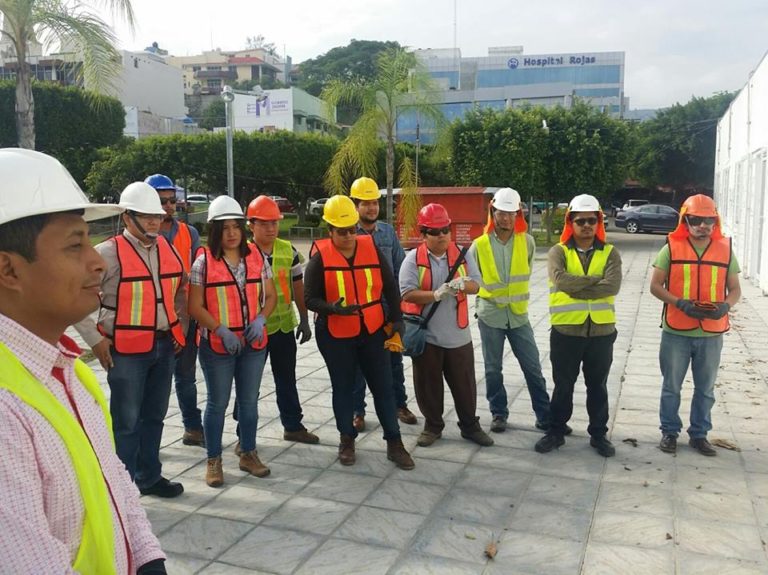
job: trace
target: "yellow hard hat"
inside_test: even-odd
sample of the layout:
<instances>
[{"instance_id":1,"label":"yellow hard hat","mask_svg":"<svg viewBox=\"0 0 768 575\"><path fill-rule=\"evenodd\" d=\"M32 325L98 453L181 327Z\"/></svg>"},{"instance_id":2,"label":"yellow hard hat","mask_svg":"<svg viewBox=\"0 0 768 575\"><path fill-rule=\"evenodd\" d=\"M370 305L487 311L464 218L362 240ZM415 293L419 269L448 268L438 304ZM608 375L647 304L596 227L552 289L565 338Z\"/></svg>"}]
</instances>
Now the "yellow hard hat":
<instances>
[{"instance_id":1,"label":"yellow hard hat","mask_svg":"<svg viewBox=\"0 0 768 575\"><path fill-rule=\"evenodd\" d=\"M351 199L344 195L334 195L324 204L323 215L323 220L334 227L341 228L350 227L358 223L359 215L355 206Z\"/></svg>"},{"instance_id":2,"label":"yellow hard hat","mask_svg":"<svg viewBox=\"0 0 768 575\"><path fill-rule=\"evenodd\" d=\"M377 184L373 179L366 177L362 177L355 180L352 185L350 196L353 198L366 201L367 200L378 200L381 195Z\"/></svg>"}]
</instances>

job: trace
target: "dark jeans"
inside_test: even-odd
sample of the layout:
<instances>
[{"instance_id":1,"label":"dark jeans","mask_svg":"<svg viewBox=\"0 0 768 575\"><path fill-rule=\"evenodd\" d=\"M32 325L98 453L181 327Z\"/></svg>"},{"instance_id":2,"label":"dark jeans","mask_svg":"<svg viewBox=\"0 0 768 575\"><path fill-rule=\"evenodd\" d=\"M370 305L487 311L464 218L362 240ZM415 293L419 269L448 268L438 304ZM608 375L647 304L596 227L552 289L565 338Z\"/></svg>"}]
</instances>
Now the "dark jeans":
<instances>
[{"instance_id":1,"label":"dark jeans","mask_svg":"<svg viewBox=\"0 0 768 575\"><path fill-rule=\"evenodd\" d=\"M297 388L296 375L296 367L297 345L293 331L286 333L279 330L268 336L267 350L275 384L276 400L282 424L286 431L299 431L305 428L301 423L303 416Z\"/></svg>"},{"instance_id":2,"label":"dark jeans","mask_svg":"<svg viewBox=\"0 0 768 575\"><path fill-rule=\"evenodd\" d=\"M473 431L479 428L479 419L476 414L477 394L474 366L474 354L472 342L453 350L427 343L423 354L413 359L414 390L419 408L425 419L424 429L436 433L441 432L445 425L443 420L444 402L444 394L443 377L450 390L459 421L458 426L463 431Z\"/></svg>"},{"instance_id":3,"label":"dark jeans","mask_svg":"<svg viewBox=\"0 0 768 575\"><path fill-rule=\"evenodd\" d=\"M377 415L383 429L385 440L400 439L400 433L393 390L391 369L381 369L388 364L387 353L383 346L385 336L382 328L372 335L363 333L354 338L334 338L329 332L325 320L319 319L315 324L317 344L328 369L332 385L332 402L337 428L340 434L354 437L358 435L353 425L353 392L356 370L361 370L371 390Z\"/></svg>"},{"instance_id":4,"label":"dark jeans","mask_svg":"<svg viewBox=\"0 0 768 575\"><path fill-rule=\"evenodd\" d=\"M186 337L186 344L181 353L177 356L174 370L175 390L185 429L190 430L202 430L202 414L197 405L196 364L197 360L196 327L196 322L191 321Z\"/></svg>"},{"instance_id":5,"label":"dark jeans","mask_svg":"<svg viewBox=\"0 0 768 575\"><path fill-rule=\"evenodd\" d=\"M605 336L591 337L580 337L563 335L553 328L550 333L550 355L553 373L554 389L551 402L551 432L564 435L566 424L571 417L573 409L573 397L574 387L581 367L584 376L587 394L586 405L589 418L588 434L593 437L604 437L608 431L607 424L609 416L608 404L607 381L613 357L613 345L617 336L617 332Z\"/></svg>"},{"instance_id":6,"label":"dark jeans","mask_svg":"<svg viewBox=\"0 0 768 575\"><path fill-rule=\"evenodd\" d=\"M403 360L402 354L398 353L387 352L389 356L396 404L398 408L403 408L407 407L407 396L404 383L405 382ZM358 369L355 378L355 383L353 391L353 397L354 415L365 416L365 409L367 405L365 401L366 389L366 381L361 370Z\"/></svg>"},{"instance_id":7,"label":"dark jeans","mask_svg":"<svg viewBox=\"0 0 768 575\"><path fill-rule=\"evenodd\" d=\"M112 349L111 353L114 365L108 372L107 379L111 391L110 406L117 454L140 489L150 487L161 478L159 453L164 421L168 407L175 359L172 338L167 336L156 340L152 351L140 354L121 354Z\"/></svg>"}]
</instances>

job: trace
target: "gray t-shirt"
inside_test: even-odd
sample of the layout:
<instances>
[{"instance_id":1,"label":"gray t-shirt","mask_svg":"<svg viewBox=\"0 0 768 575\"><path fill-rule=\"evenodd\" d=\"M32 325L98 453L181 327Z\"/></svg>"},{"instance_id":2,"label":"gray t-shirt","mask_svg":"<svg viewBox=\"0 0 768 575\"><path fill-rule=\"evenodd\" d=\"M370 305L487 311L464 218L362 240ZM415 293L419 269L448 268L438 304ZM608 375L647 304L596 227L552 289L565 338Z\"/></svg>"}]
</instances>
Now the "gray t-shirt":
<instances>
[{"instance_id":1,"label":"gray t-shirt","mask_svg":"<svg viewBox=\"0 0 768 575\"><path fill-rule=\"evenodd\" d=\"M453 298L442 302L428 324L426 341L434 345L449 349L454 349L472 342L469 327L463 329L459 328L456 321L457 313L457 300ZM401 296L412 290L421 289L418 268L416 264L416 256L417 250L413 249L407 253L400 270L399 280ZM428 255L431 265L433 290L445 283L449 270L446 254L438 258L428 251ZM481 280L477 267L471 258L465 261L468 277L477 282ZM427 316L433 304L427 304L422 311L422 315Z\"/></svg>"}]
</instances>

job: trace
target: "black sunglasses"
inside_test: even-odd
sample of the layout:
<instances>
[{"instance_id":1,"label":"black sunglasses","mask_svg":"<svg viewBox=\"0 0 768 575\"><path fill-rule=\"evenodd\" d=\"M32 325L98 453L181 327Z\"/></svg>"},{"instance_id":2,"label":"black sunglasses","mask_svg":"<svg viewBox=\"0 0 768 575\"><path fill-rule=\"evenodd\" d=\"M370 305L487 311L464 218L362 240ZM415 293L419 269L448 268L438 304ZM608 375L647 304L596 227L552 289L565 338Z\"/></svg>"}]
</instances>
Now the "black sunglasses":
<instances>
[{"instance_id":1,"label":"black sunglasses","mask_svg":"<svg viewBox=\"0 0 768 575\"><path fill-rule=\"evenodd\" d=\"M340 228L334 228L334 231L339 235L343 237L351 235L355 235L357 231L357 228L353 226L354 227Z\"/></svg>"},{"instance_id":2,"label":"black sunglasses","mask_svg":"<svg viewBox=\"0 0 768 575\"><path fill-rule=\"evenodd\" d=\"M450 226L439 228L425 228L422 233L432 236L436 236L450 234L451 230Z\"/></svg>"},{"instance_id":3,"label":"black sunglasses","mask_svg":"<svg viewBox=\"0 0 768 575\"><path fill-rule=\"evenodd\" d=\"M688 216L685 217L689 225L694 226L698 226L703 224L706 225L713 225L717 222L715 217Z\"/></svg>"},{"instance_id":4,"label":"black sunglasses","mask_svg":"<svg viewBox=\"0 0 768 575\"><path fill-rule=\"evenodd\" d=\"M177 199L175 198L160 198L161 205L168 204L175 204L177 203Z\"/></svg>"},{"instance_id":5,"label":"black sunglasses","mask_svg":"<svg viewBox=\"0 0 768 575\"><path fill-rule=\"evenodd\" d=\"M572 220L574 224L579 225L577 226L583 227L584 225L588 225L592 226L596 225L598 221L598 217L587 217L585 218L580 218Z\"/></svg>"}]
</instances>

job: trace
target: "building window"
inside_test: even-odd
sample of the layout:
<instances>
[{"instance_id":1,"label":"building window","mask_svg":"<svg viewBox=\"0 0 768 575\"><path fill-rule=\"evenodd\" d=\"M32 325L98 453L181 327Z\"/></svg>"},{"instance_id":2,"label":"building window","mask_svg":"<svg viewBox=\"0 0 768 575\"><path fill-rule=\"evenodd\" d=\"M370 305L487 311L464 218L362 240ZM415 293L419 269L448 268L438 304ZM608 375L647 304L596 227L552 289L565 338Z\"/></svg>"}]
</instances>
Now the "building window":
<instances>
[{"instance_id":1,"label":"building window","mask_svg":"<svg viewBox=\"0 0 768 575\"><path fill-rule=\"evenodd\" d=\"M222 84L221 79L208 79L207 84L208 88L221 88Z\"/></svg>"},{"instance_id":2,"label":"building window","mask_svg":"<svg viewBox=\"0 0 768 575\"><path fill-rule=\"evenodd\" d=\"M201 66L197 65L193 66L192 67L193 72L199 72L201 70Z\"/></svg>"},{"instance_id":3,"label":"building window","mask_svg":"<svg viewBox=\"0 0 768 575\"><path fill-rule=\"evenodd\" d=\"M213 66L209 65L206 69L209 71L219 71L221 70L221 66Z\"/></svg>"}]
</instances>

